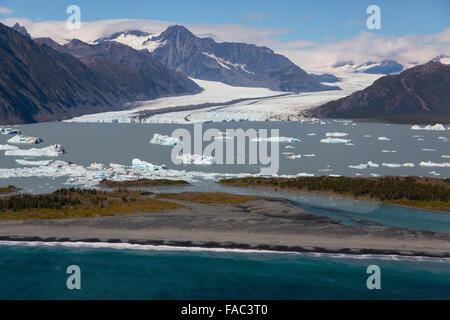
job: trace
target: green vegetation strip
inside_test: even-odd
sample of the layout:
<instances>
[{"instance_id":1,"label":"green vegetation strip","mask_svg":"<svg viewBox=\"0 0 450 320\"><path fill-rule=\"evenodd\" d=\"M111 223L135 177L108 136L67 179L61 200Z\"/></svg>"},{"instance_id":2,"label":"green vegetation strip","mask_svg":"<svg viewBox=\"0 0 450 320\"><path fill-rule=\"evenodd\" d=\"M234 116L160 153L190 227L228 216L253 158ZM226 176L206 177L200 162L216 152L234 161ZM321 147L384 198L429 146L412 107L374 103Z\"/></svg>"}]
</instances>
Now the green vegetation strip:
<instances>
[{"instance_id":1,"label":"green vegetation strip","mask_svg":"<svg viewBox=\"0 0 450 320\"><path fill-rule=\"evenodd\" d=\"M326 192L350 196L369 198L400 205L424 208L428 209L450 211L450 179L445 179L414 177L391 177L393 176L368 178L332 177L322 176L320 177L278 178L268 178L256 177L246 178L224 179L219 181L220 183L233 186L244 187L270 187L283 189Z\"/></svg>"},{"instance_id":2,"label":"green vegetation strip","mask_svg":"<svg viewBox=\"0 0 450 320\"><path fill-rule=\"evenodd\" d=\"M250 196L242 195L231 194L219 193L195 192L186 192L182 193L162 193L157 195L158 198L185 201L197 203L214 204L229 204L233 205L240 204L250 201L259 200L259 198Z\"/></svg>"},{"instance_id":3,"label":"green vegetation strip","mask_svg":"<svg viewBox=\"0 0 450 320\"><path fill-rule=\"evenodd\" d=\"M11 185L7 187L0 187L0 194L5 194L15 192L19 190L20 190L20 189L14 186Z\"/></svg>"},{"instance_id":4,"label":"green vegetation strip","mask_svg":"<svg viewBox=\"0 0 450 320\"><path fill-rule=\"evenodd\" d=\"M129 214L139 212L152 212L175 209L179 208L184 206L173 202L160 200L149 197L153 193L134 190L120 189L109 192L94 190L96 189L61 189L51 194L39 195L24 194L7 196L0 199L0 220L24 220L47 219L81 218L107 216L111 216L123 214Z\"/></svg>"},{"instance_id":5,"label":"green vegetation strip","mask_svg":"<svg viewBox=\"0 0 450 320\"><path fill-rule=\"evenodd\" d=\"M106 179L102 180L99 184L99 186L104 187L110 187L114 188L121 187L145 187L160 186L183 185L189 185L189 183L183 180L179 180L157 179L146 179L145 178L141 179L128 181L114 181Z\"/></svg>"}]
</instances>

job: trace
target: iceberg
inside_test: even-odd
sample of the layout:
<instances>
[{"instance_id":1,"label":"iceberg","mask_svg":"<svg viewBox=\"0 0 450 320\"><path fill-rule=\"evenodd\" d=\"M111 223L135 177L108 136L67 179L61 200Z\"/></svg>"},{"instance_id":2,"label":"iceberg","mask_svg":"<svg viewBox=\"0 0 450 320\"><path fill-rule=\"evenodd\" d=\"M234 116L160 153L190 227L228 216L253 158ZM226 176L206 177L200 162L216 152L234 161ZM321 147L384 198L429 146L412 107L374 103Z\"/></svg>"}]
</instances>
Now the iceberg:
<instances>
[{"instance_id":1,"label":"iceberg","mask_svg":"<svg viewBox=\"0 0 450 320\"><path fill-rule=\"evenodd\" d=\"M395 153L398 151L394 150L382 150L382 153Z\"/></svg>"},{"instance_id":2,"label":"iceberg","mask_svg":"<svg viewBox=\"0 0 450 320\"><path fill-rule=\"evenodd\" d=\"M32 137L24 135L15 135L15 136L9 139L8 142L8 143L17 144L37 144L44 141L40 138L36 137Z\"/></svg>"},{"instance_id":3,"label":"iceberg","mask_svg":"<svg viewBox=\"0 0 450 320\"><path fill-rule=\"evenodd\" d=\"M450 155L443 155L440 157L445 158L450 158Z\"/></svg>"},{"instance_id":4,"label":"iceberg","mask_svg":"<svg viewBox=\"0 0 450 320\"><path fill-rule=\"evenodd\" d=\"M391 168L408 167L413 167L416 166L412 163L405 163L401 164L393 163L382 163L382 166Z\"/></svg>"},{"instance_id":5,"label":"iceberg","mask_svg":"<svg viewBox=\"0 0 450 320\"><path fill-rule=\"evenodd\" d=\"M23 165L40 166L47 166L53 162L55 160L47 160L33 161L21 159L16 159L15 161L19 164Z\"/></svg>"},{"instance_id":6,"label":"iceberg","mask_svg":"<svg viewBox=\"0 0 450 320\"><path fill-rule=\"evenodd\" d=\"M346 137L350 135L348 133L338 132L327 132L326 135L326 137Z\"/></svg>"},{"instance_id":7,"label":"iceberg","mask_svg":"<svg viewBox=\"0 0 450 320\"><path fill-rule=\"evenodd\" d=\"M351 165L347 166L350 168L361 170L371 168L379 168L380 166L380 165L371 161L370 160L367 164Z\"/></svg>"},{"instance_id":8,"label":"iceberg","mask_svg":"<svg viewBox=\"0 0 450 320\"><path fill-rule=\"evenodd\" d=\"M0 150L15 150L20 149L16 146L14 146L6 144L1 144L0 146Z\"/></svg>"},{"instance_id":9,"label":"iceberg","mask_svg":"<svg viewBox=\"0 0 450 320\"><path fill-rule=\"evenodd\" d=\"M428 125L424 127L420 127L419 125L413 125L411 128L411 130L420 130L437 131L444 131L447 129L441 124L436 124L434 125Z\"/></svg>"},{"instance_id":10,"label":"iceberg","mask_svg":"<svg viewBox=\"0 0 450 320\"><path fill-rule=\"evenodd\" d=\"M286 158L293 160L301 158L302 156L301 154L285 153L282 154L286 155Z\"/></svg>"},{"instance_id":11,"label":"iceberg","mask_svg":"<svg viewBox=\"0 0 450 320\"><path fill-rule=\"evenodd\" d=\"M39 149L37 148L25 149L7 150L5 153L6 156L27 156L48 157L55 157L59 156L65 152L62 146L58 144L56 144L51 146Z\"/></svg>"},{"instance_id":12,"label":"iceberg","mask_svg":"<svg viewBox=\"0 0 450 320\"><path fill-rule=\"evenodd\" d=\"M422 151L432 152L437 151L435 149L431 149L423 148Z\"/></svg>"},{"instance_id":13,"label":"iceberg","mask_svg":"<svg viewBox=\"0 0 450 320\"><path fill-rule=\"evenodd\" d=\"M252 141L257 142L268 142L285 143L297 143L302 141L300 140L295 138L289 137L271 137L269 138L253 138Z\"/></svg>"},{"instance_id":14,"label":"iceberg","mask_svg":"<svg viewBox=\"0 0 450 320\"><path fill-rule=\"evenodd\" d=\"M215 161L213 157L195 154L184 154L177 156L177 160L178 159L182 160L183 164L205 165L211 165L215 163Z\"/></svg>"},{"instance_id":15,"label":"iceberg","mask_svg":"<svg viewBox=\"0 0 450 320\"><path fill-rule=\"evenodd\" d=\"M0 134L5 135L13 134L18 135L23 133L19 130L11 128L0 128Z\"/></svg>"},{"instance_id":16,"label":"iceberg","mask_svg":"<svg viewBox=\"0 0 450 320\"><path fill-rule=\"evenodd\" d=\"M378 137L378 140L383 141L389 141L392 139L385 137Z\"/></svg>"},{"instance_id":17,"label":"iceberg","mask_svg":"<svg viewBox=\"0 0 450 320\"><path fill-rule=\"evenodd\" d=\"M151 144L156 144L166 146L174 146L181 143L179 139L172 137L166 136L168 135L163 135L156 133L150 141Z\"/></svg>"},{"instance_id":18,"label":"iceberg","mask_svg":"<svg viewBox=\"0 0 450 320\"><path fill-rule=\"evenodd\" d=\"M425 167L450 167L450 163L434 163L430 161L423 161L418 165Z\"/></svg>"},{"instance_id":19,"label":"iceberg","mask_svg":"<svg viewBox=\"0 0 450 320\"><path fill-rule=\"evenodd\" d=\"M352 143L354 142L350 139L348 139L336 138L329 137L325 139L321 139L320 142L323 143L335 144L338 143Z\"/></svg>"}]
</instances>

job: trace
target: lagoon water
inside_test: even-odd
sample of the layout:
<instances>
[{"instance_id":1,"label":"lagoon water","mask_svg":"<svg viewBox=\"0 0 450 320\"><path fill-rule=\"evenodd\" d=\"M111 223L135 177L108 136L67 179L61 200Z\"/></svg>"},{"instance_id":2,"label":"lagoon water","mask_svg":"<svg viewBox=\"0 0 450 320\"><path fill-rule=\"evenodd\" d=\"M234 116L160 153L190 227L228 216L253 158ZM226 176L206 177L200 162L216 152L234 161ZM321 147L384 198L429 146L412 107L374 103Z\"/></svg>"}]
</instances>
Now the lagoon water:
<instances>
[{"instance_id":1,"label":"lagoon water","mask_svg":"<svg viewBox=\"0 0 450 320\"><path fill-rule=\"evenodd\" d=\"M243 299L366 298L370 299L435 298L450 299L450 260L423 259L359 258L272 253L253 253L189 251L132 250L122 248L81 248L11 245L0 245L0 298L61 299L119 298L134 299L211 299L218 298ZM252 123L246 122L204 124L204 129L215 128L224 131L228 128L279 128L281 136L299 138L301 143L280 144L280 153L311 154L316 156L291 160L280 154L280 174L312 173L316 176L334 174L351 176L390 175L418 175L434 177L450 177L450 167L421 167L419 162L448 163L449 159L441 156L450 154L449 131L414 131L407 125L391 125L380 123L358 123L329 121L324 124L285 122ZM41 137L45 142L35 148L61 143L67 152L58 159L86 166L93 162L129 165L134 157L159 165L166 164L170 169L230 173L259 173L259 166L246 165L176 166L170 160L171 147L148 144L154 133L170 135L174 129L182 127L192 130L193 126L158 124L110 124L42 123L18 126L27 135ZM334 196L305 193L262 191L221 186L209 180L201 180L186 188L172 190L220 191L284 197L310 212L335 218L348 225L377 224L450 233L450 215ZM67 177L52 178L21 178L0 179L0 185L13 184L31 193L49 192L66 186ZM70 292L65 286L66 275L65 268L72 263L82 267L83 290ZM366 267L372 263L382 267L382 291L371 291L366 288ZM354 145L320 143L327 132L347 132ZM415 167L354 169L348 166L368 163L414 163ZM22 157L7 157L2 154L0 158L0 168L22 167L13 160ZM0 136L0 144L5 144L9 136ZM46 158L26 158L30 160L41 160ZM391 140L377 140L384 136ZM294 148L285 149L289 145Z\"/></svg>"}]
</instances>

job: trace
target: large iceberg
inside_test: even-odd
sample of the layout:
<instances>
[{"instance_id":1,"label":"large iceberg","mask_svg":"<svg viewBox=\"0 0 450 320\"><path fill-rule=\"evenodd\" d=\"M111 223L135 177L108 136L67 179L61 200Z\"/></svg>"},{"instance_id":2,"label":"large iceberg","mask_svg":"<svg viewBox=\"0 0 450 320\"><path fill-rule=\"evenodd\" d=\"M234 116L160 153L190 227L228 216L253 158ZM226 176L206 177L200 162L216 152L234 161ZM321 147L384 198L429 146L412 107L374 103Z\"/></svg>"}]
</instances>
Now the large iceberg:
<instances>
[{"instance_id":1,"label":"large iceberg","mask_svg":"<svg viewBox=\"0 0 450 320\"><path fill-rule=\"evenodd\" d=\"M428 125L424 127L420 127L419 125L413 125L411 128L411 130L420 130L437 131L444 131L447 129L441 124L436 124L434 125Z\"/></svg>"},{"instance_id":2,"label":"large iceberg","mask_svg":"<svg viewBox=\"0 0 450 320\"><path fill-rule=\"evenodd\" d=\"M155 144L167 146L174 146L181 143L179 139L165 135L163 135L156 133L150 141L151 144Z\"/></svg>"},{"instance_id":3,"label":"large iceberg","mask_svg":"<svg viewBox=\"0 0 450 320\"><path fill-rule=\"evenodd\" d=\"M12 150L7 150L5 153L6 156L29 156L34 157L32 156L43 157L55 157L59 156L65 152L62 146L58 144L56 144L51 146L43 148L20 149Z\"/></svg>"},{"instance_id":4,"label":"large iceberg","mask_svg":"<svg viewBox=\"0 0 450 320\"><path fill-rule=\"evenodd\" d=\"M23 135L15 135L15 136L9 139L8 142L8 143L17 144L37 144L44 141L42 139L38 137L34 137Z\"/></svg>"},{"instance_id":5,"label":"large iceberg","mask_svg":"<svg viewBox=\"0 0 450 320\"><path fill-rule=\"evenodd\" d=\"M52 163L55 160L43 160L33 161L21 159L16 159L15 161L19 164L23 165L40 166L46 166Z\"/></svg>"}]
</instances>

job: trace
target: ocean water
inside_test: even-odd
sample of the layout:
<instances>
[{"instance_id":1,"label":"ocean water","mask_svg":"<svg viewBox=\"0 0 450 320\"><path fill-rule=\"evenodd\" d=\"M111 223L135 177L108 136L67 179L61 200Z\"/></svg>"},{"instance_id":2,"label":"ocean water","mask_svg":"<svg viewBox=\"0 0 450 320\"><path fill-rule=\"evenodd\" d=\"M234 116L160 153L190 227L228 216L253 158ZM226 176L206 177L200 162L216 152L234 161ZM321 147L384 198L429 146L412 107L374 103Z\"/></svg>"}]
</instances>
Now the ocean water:
<instances>
[{"instance_id":1,"label":"ocean water","mask_svg":"<svg viewBox=\"0 0 450 320\"><path fill-rule=\"evenodd\" d=\"M358 257L304 254L239 252L156 250L148 248L144 250L110 248L68 247L57 245L32 246L26 245L0 245L0 299L450 299L450 261L427 258L401 258L392 256L378 257ZM81 270L81 290L68 290L66 284L68 275L65 271L69 265L78 265ZM381 272L381 290L369 290L365 284L369 276L366 272L369 265L379 265Z\"/></svg>"}]
</instances>

